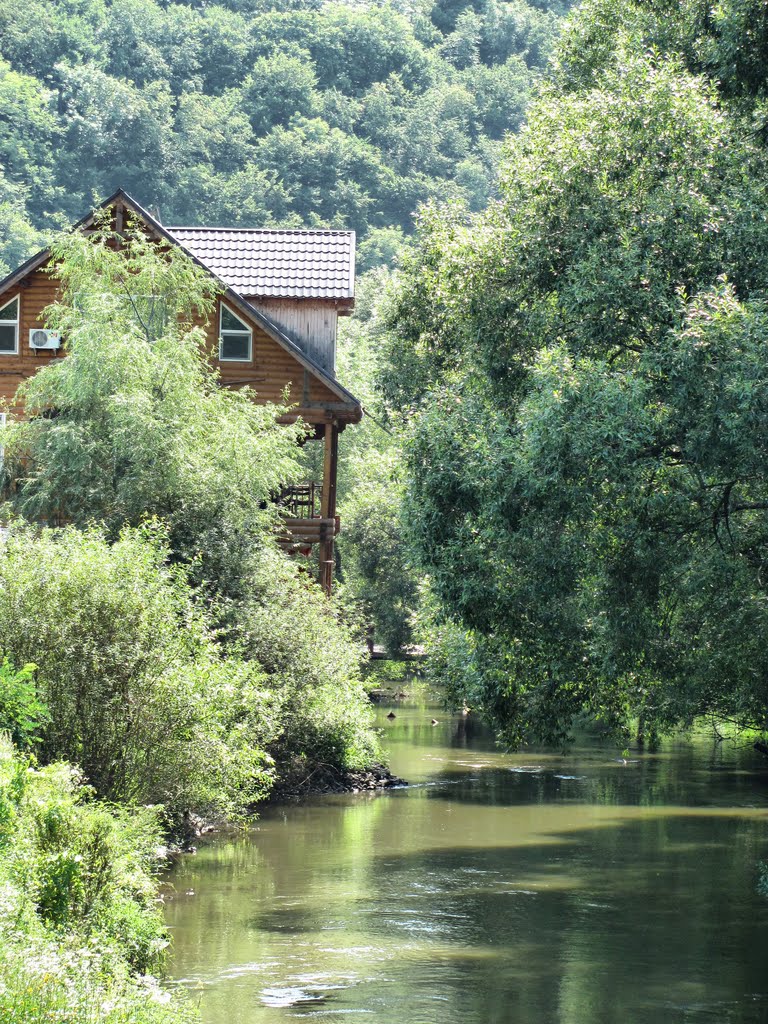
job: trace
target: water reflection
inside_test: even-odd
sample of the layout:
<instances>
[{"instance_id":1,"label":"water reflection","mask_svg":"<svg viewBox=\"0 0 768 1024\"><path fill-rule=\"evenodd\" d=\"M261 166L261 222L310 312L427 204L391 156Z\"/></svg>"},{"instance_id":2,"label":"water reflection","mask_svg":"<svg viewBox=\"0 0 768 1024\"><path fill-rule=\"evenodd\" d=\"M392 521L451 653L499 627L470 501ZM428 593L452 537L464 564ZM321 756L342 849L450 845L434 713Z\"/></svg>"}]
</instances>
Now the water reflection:
<instances>
[{"instance_id":1,"label":"water reflection","mask_svg":"<svg viewBox=\"0 0 768 1024\"><path fill-rule=\"evenodd\" d=\"M507 755L494 748L492 738L471 718L454 720L431 708L398 708L391 722L382 717L396 772L415 784L389 794L334 797L268 812L252 835L217 841L180 865L173 878L177 895L166 907L175 939L175 976L198 997L207 1024L263 1024L313 1016L333 1023L358 1015L383 1024L549 1024L592 1024L730 1021L747 1024L768 1021L768 906L755 895L757 862L768 855L768 793L764 773L749 755L699 742L652 755L583 747L566 755L548 752Z\"/></svg>"}]
</instances>

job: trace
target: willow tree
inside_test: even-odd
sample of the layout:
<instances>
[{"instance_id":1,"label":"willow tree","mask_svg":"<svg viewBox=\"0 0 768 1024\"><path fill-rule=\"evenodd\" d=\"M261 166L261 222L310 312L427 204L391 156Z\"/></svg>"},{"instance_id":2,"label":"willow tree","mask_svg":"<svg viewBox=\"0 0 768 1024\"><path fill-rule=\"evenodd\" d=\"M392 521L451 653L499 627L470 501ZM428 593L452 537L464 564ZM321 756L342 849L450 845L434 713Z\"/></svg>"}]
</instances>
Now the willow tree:
<instances>
[{"instance_id":1,"label":"willow tree","mask_svg":"<svg viewBox=\"0 0 768 1024\"><path fill-rule=\"evenodd\" d=\"M213 310L216 284L179 249L162 250L138 233L118 241L106 227L91 235L66 234L51 247L61 288L61 299L46 311L46 323L64 337L66 357L49 363L21 385L16 400L26 413L4 430L6 493L12 511L29 519L82 526L97 520L116 536L122 526L155 516L169 523L172 548L187 561L204 556L204 573L224 587L236 584L238 551L265 541L275 518L269 496L295 473L296 442L303 428L278 424L283 407L255 404L251 391L224 389L210 360L201 323Z\"/></svg>"},{"instance_id":2,"label":"willow tree","mask_svg":"<svg viewBox=\"0 0 768 1024\"><path fill-rule=\"evenodd\" d=\"M390 402L411 418L408 520L436 599L432 662L460 699L486 710L510 740L559 737L584 713L624 728L634 715L660 730L708 713L764 728L768 711L768 359L766 158L738 117L723 109L713 84L690 73L678 59L633 51L630 46L579 89L548 88L531 110L527 127L508 149L500 202L478 220L433 210L425 214L419 243L390 323L390 370L381 381Z\"/></svg>"}]
</instances>

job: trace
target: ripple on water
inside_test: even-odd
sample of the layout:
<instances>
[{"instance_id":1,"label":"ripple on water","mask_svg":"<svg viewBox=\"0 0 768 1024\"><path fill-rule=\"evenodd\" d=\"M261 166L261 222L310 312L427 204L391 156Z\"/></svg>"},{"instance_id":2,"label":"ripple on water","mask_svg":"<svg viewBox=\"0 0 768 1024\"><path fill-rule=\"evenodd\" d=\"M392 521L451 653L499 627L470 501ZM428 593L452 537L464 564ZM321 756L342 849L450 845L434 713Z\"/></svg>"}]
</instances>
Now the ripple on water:
<instances>
[{"instance_id":1,"label":"ripple on water","mask_svg":"<svg viewBox=\"0 0 768 1024\"><path fill-rule=\"evenodd\" d=\"M322 1005L334 998L335 994L351 987L351 983L343 983L324 980L317 976L304 976L292 979L284 986L272 985L263 989L260 994L260 1000L263 1005L276 1008L306 1007Z\"/></svg>"},{"instance_id":2,"label":"ripple on water","mask_svg":"<svg viewBox=\"0 0 768 1024\"><path fill-rule=\"evenodd\" d=\"M327 1000L327 993L317 990L306 989L292 986L285 987L275 987L262 990L261 995L261 1003L266 1006L279 1008L322 1003Z\"/></svg>"}]
</instances>

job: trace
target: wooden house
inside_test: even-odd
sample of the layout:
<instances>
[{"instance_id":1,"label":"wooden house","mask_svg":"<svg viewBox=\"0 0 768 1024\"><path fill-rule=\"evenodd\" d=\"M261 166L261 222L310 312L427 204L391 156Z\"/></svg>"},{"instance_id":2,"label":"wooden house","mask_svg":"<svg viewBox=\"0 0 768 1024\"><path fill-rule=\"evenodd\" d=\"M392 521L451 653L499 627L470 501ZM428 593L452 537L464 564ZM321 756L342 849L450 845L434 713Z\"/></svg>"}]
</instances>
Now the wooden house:
<instances>
[{"instance_id":1,"label":"wooden house","mask_svg":"<svg viewBox=\"0 0 768 1024\"><path fill-rule=\"evenodd\" d=\"M210 347L224 387L252 387L257 402L279 402L287 392L291 408L287 420L303 419L313 430L312 437L324 445L323 480L287 489L282 498L285 528L280 541L287 550L318 550L320 582L329 594L333 577L334 539L339 527L336 515L336 486L339 433L362 418L361 403L335 379L337 317L350 314L354 306L355 233L347 231L166 227L121 189L100 206L112 211L112 225L118 233L136 222L161 244L177 246L215 278L220 287L215 313L206 326ZM66 348L44 332L43 310L55 300L58 286L48 250L41 251L0 282L0 402L9 403L21 382L51 360L65 356ZM94 212L75 227L86 232L93 225Z\"/></svg>"}]
</instances>

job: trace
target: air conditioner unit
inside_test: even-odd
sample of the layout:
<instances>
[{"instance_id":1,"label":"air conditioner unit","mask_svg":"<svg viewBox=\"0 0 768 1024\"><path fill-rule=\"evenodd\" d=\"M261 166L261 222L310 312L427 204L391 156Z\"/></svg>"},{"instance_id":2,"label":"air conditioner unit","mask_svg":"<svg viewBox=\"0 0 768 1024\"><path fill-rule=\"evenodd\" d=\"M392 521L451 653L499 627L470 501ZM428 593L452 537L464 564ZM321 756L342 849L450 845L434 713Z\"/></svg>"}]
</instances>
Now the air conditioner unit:
<instances>
[{"instance_id":1,"label":"air conditioner unit","mask_svg":"<svg viewBox=\"0 0 768 1024\"><path fill-rule=\"evenodd\" d=\"M61 344L61 337L59 332L42 329L31 329L29 335L29 344L31 349L36 350L56 350L60 348Z\"/></svg>"}]
</instances>

